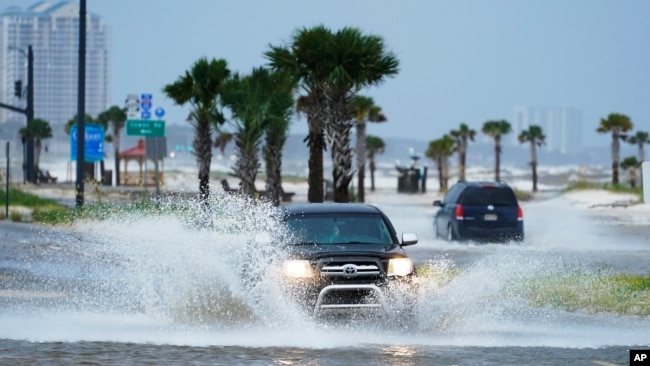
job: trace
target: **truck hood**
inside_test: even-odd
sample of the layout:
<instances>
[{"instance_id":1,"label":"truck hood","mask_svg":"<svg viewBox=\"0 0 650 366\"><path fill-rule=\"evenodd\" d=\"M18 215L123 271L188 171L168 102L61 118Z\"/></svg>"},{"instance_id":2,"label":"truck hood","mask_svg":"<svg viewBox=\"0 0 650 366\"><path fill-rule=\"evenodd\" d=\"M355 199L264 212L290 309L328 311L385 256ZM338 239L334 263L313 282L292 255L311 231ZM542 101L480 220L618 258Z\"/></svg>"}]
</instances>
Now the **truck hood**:
<instances>
[{"instance_id":1,"label":"truck hood","mask_svg":"<svg viewBox=\"0 0 650 366\"><path fill-rule=\"evenodd\" d=\"M297 245L291 246L291 251L298 257L314 259L329 256L365 256L385 258L390 258L406 256L405 252L400 245L396 244L323 244L319 245Z\"/></svg>"}]
</instances>

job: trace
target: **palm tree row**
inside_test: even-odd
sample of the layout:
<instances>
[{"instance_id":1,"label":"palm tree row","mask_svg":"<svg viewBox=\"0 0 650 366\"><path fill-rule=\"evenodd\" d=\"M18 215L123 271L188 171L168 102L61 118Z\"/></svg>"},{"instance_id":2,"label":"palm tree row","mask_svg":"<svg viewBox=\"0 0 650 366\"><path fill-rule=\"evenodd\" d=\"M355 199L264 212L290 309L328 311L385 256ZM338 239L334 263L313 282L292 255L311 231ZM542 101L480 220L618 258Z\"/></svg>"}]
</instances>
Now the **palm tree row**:
<instances>
[{"instance_id":1,"label":"palm tree row","mask_svg":"<svg viewBox=\"0 0 650 366\"><path fill-rule=\"evenodd\" d=\"M350 145L351 130L355 125L363 130L364 122L385 120L378 107L369 108L367 112L357 114L360 100L356 94L364 87L378 85L387 77L396 74L398 62L394 55L386 51L382 37L364 34L356 28L343 28L335 33L323 26L296 30L287 46L272 46L264 54L269 61L269 69L258 67L249 75L231 74L226 61L201 59L173 83L165 86L163 92L178 105L190 104L191 111L188 118L195 128L194 149L199 167L199 188L201 201L206 202L209 196L209 169L213 144L212 131L218 133L213 145L223 149L232 138L239 156L235 168L235 175L241 179L241 192L248 195L255 194L255 178L260 165L258 154L263 151L267 172L266 191L272 201L277 205L281 184L281 151L288 132L290 117L294 109L307 115L309 134L305 140L309 148L309 184L308 201L323 202L323 153L329 146L333 163L334 201L349 202L348 186L354 173L352 169L352 149ZM358 163L360 168L366 154L362 140L357 146L357 153L363 156ZM223 107L230 110L232 118L227 121L222 111ZM301 91L294 100L295 90Z\"/></svg>"},{"instance_id":2,"label":"palm tree row","mask_svg":"<svg viewBox=\"0 0 650 366\"><path fill-rule=\"evenodd\" d=\"M634 129L634 125L630 117L626 115L618 113L611 113L606 118L602 118L596 131L599 133L611 133L612 139L611 145L612 157L612 184L615 185L619 183L619 167L636 170L641 163L645 160L644 145L650 143L649 134L645 131L638 131L633 135L627 134ZM638 150L636 158L632 159L626 157L624 166L621 166L620 157L620 141L626 141L631 144L636 145Z\"/></svg>"},{"instance_id":3,"label":"palm tree row","mask_svg":"<svg viewBox=\"0 0 650 366\"><path fill-rule=\"evenodd\" d=\"M439 182L440 190L444 192L448 189L449 169L448 159L454 152L458 153L458 172L459 180L465 180L466 174L466 157L468 146L468 141L474 141L476 131L468 127L465 123L461 123L458 129L452 130L438 139L430 141L425 155L435 162L438 170ZM481 131L494 139L495 147L495 165L494 169L495 175L495 181L500 181L500 158L502 150L501 142L504 135L512 132L512 128L509 122L505 120L488 120L483 125ZM521 132L518 136L520 143L530 143L531 151L531 160L530 164L532 168L533 191L537 191L537 147L544 145L545 137L541 127L537 125L530 125L528 129Z\"/></svg>"}]
</instances>

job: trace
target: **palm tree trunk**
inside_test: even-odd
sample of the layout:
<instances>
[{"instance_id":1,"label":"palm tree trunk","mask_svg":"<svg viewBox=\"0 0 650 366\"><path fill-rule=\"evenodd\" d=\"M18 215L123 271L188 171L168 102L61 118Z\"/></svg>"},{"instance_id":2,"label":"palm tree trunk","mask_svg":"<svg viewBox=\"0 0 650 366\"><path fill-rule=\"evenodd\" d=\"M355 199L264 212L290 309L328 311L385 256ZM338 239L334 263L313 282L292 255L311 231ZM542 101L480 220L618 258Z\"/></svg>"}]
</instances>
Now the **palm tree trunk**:
<instances>
[{"instance_id":1,"label":"palm tree trunk","mask_svg":"<svg viewBox=\"0 0 650 366\"><path fill-rule=\"evenodd\" d=\"M459 180L463 181L465 180L466 152L466 143L467 143L465 139L463 139L461 143L460 145L459 143Z\"/></svg>"},{"instance_id":2,"label":"palm tree trunk","mask_svg":"<svg viewBox=\"0 0 650 366\"><path fill-rule=\"evenodd\" d=\"M437 168L438 172L439 184L439 190L441 193L444 192L444 181L443 164L442 157L441 159L440 157L436 159Z\"/></svg>"},{"instance_id":3,"label":"palm tree trunk","mask_svg":"<svg viewBox=\"0 0 650 366\"><path fill-rule=\"evenodd\" d=\"M365 142L366 136L366 123L357 123L356 127L357 131L356 152L358 175L358 189L357 202L365 202L365 175L366 153L366 146Z\"/></svg>"},{"instance_id":4,"label":"palm tree trunk","mask_svg":"<svg viewBox=\"0 0 650 366\"><path fill-rule=\"evenodd\" d=\"M255 185L256 176L260 165L257 157L258 149L254 146L247 146L244 138L239 135L237 135L235 144L236 148L239 152L239 156L235 164L234 168L238 175L241 181L240 191L247 196L254 197L257 192Z\"/></svg>"},{"instance_id":5,"label":"palm tree trunk","mask_svg":"<svg viewBox=\"0 0 650 366\"><path fill-rule=\"evenodd\" d=\"M193 144L198 167L199 193L199 199L205 208L209 207L210 190L209 181L209 174L212 155L212 141L210 124L207 119L201 118L195 125L195 138Z\"/></svg>"},{"instance_id":6,"label":"palm tree trunk","mask_svg":"<svg viewBox=\"0 0 650 366\"><path fill-rule=\"evenodd\" d=\"M616 130L612 134L613 138L612 145L612 184L615 185L619 183L619 155L620 151L619 140L619 135Z\"/></svg>"},{"instance_id":7,"label":"palm tree trunk","mask_svg":"<svg viewBox=\"0 0 650 366\"><path fill-rule=\"evenodd\" d=\"M533 138L530 143L531 143L531 158L532 176L533 192L537 192L538 188L537 187L537 157L536 146L536 142Z\"/></svg>"},{"instance_id":8,"label":"palm tree trunk","mask_svg":"<svg viewBox=\"0 0 650 366\"><path fill-rule=\"evenodd\" d=\"M325 148L324 136L322 130L317 131L310 128L308 139L309 152L308 165L309 170L308 177L308 202L313 203L319 203L324 201L323 180L324 173L323 162L323 152Z\"/></svg>"},{"instance_id":9,"label":"palm tree trunk","mask_svg":"<svg viewBox=\"0 0 650 366\"><path fill-rule=\"evenodd\" d=\"M40 138L34 138L34 166L33 168L35 173L34 178L36 183L38 183L38 175L40 163L40 158L42 146L42 142Z\"/></svg>"},{"instance_id":10,"label":"palm tree trunk","mask_svg":"<svg viewBox=\"0 0 650 366\"><path fill-rule=\"evenodd\" d=\"M266 169L267 178L265 191L266 190L266 197L271 201L274 206L279 206L281 201L281 193L282 189L281 184L282 145L283 147L286 138L282 138L281 141L273 141L267 136L265 147Z\"/></svg>"},{"instance_id":11,"label":"palm tree trunk","mask_svg":"<svg viewBox=\"0 0 650 366\"><path fill-rule=\"evenodd\" d=\"M114 137L113 143L115 151L115 155L114 159L115 163L115 173L116 181L115 179L116 185L116 186L120 186L120 176L119 165L120 161L119 160L120 140L119 133L119 129L115 129L114 132Z\"/></svg>"},{"instance_id":12,"label":"palm tree trunk","mask_svg":"<svg viewBox=\"0 0 650 366\"><path fill-rule=\"evenodd\" d=\"M350 140L351 130L353 126L352 117L349 108L349 97L341 97L343 98L331 100L331 119L326 125L326 130L330 147L333 167L332 172L334 188L334 202L346 203L350 202L349 191L348 187L353 175L351 171L353 154L350 145Z\"/></svg>"},{"instance_id":13,"label":"palm tree trunk","mask_svg":"<svg viewBox=\"0 0 650 366\"><path fill-rule=\"evenodd\" d=\"M374 160L374 157L370 157L369 160L369 166L371 182L371 191L374 192L375 190L375 172L376 168Z\"/></svg>"},{"instance_id":14,"label":"palm tree trunk","mask_svg":"<svg viewBox=\"0 0 650 366\"><path fill-rule=\"evenodd\" d=\"M500 181L500 156L501 150L500 137L498 136L496 137L495 138L495 181L498 182Z\"/></svg>"}]
</instances>

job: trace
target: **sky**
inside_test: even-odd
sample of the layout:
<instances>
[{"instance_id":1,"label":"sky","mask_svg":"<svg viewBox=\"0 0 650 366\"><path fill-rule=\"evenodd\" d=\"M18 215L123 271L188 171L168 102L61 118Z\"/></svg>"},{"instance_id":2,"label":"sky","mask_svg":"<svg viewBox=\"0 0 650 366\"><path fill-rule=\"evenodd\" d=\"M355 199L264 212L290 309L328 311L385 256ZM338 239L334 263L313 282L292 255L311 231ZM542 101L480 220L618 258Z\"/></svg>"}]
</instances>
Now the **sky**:
<instances>
[{"instance_id":1,"label":"sky","mask_svg":"<svg viewBox=\"0 0 650 366\"><path fill-rule=\"evenodd\" d=\"M190 107L178 107L162 93L163 86L173 82L201 57L226 59L230 69L244 74L269 62L263 55L270 45L287 45L296 29L323 24L334 31L347 26L359 28L362 32L382 36L388 49L400 60L399 73L378 86L359 92L373 98L388 118L388 122L370 125L366 133L386 138L414 138L427 141L435 139L464 123L479 131L485 121L495 119L513 120L515 107L572 107L582 111L583 146L608 143L608 136L595 133L600 120L613 112L630 116L637 130L650 131L650 1L644 0L339 0L87 0L87 10L102 17L112 30L112 104L123 105L127 94L152 93L154 107L164 107L168 124L185 122ZM305 117L295 117L290 133L307 134ZM15 5L27 7L35 1L3 0L4 7Z\"/></svg>"}]
</instances>

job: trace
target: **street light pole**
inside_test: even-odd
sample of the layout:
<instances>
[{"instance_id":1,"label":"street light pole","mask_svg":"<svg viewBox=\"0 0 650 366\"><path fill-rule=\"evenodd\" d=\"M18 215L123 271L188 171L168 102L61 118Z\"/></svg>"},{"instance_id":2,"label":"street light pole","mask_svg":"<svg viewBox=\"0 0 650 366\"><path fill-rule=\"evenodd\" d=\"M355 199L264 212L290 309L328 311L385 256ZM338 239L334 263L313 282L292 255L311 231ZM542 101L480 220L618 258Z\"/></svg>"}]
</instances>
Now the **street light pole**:
<instances>
[{"instance_id":1,"label":"street light pole","mask_svg":"<svg viewBox=\"0 0 650 366\"><path fill-rule=\"evenodd\" d=\"M85 68L86 46L86 0L80 0L79 23L79 47L78 70L78 86L77 131L77 148L76 171L76 208L82 208L84 204L85 152Z\"/></svg>"},{"instance_id":2,"label":"street light pole","mask_svg":"<svg viewBox=\"0 0 650 366\"><path fill-rule=\"evenodd\" d=\"M28 75L27 98L27 104L25 112L28 126L34 119L34 59L32 45L28 45ZM32 136L28 136L27 141L27 152L26 156L27 174L27 182L36 183L36 176L34 160L34 139Z\"/></svg>"}]
</instances>

